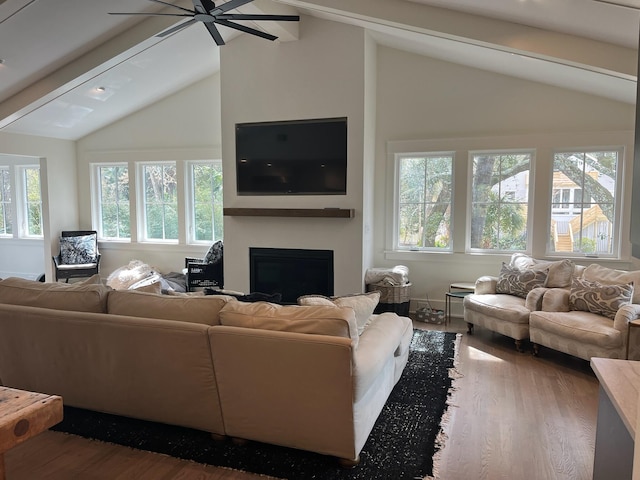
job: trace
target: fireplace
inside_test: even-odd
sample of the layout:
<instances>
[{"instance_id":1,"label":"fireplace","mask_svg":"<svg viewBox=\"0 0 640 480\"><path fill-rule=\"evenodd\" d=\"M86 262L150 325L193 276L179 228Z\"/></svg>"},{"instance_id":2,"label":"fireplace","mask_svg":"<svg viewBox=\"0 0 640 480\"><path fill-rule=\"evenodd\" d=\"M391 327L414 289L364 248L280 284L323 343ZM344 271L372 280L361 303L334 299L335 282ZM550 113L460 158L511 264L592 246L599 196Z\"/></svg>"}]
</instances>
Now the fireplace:
<instances>
[{"instance_id":1,"label":"fireplace","mask_svg":"<svg viewBox=\"0 0 640 480\"><path fill-rule=\"evenodd\" d=\"M286 249L268 248L257 248L251 247L249 251L250 257L250 291L271 294L279 292L282 296L282 303L295 304L299 296L310 294L318 294L329 296L334 295L334 273L333 250Z\"/></svg>"}]
</instances>

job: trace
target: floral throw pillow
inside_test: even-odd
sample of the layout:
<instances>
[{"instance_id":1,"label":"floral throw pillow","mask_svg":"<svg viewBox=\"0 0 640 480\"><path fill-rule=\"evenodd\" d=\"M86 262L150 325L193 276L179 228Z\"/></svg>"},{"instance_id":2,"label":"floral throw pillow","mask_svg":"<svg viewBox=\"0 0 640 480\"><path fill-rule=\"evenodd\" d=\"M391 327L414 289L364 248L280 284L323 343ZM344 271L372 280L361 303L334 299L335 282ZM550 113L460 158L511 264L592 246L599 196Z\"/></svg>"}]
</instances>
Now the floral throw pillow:
<instances>
[{"instance_id":1,"label":"floral throw pillow","mask_svg":"<svg viewBox=\"0 0 640 480\"><path fill-rule=\"evenodd\" d=\"M223 252L223 245L222 241L216 241L210 248L206 254L204 258L204 263L211 264L218 264L222 260Z\"/></svg>"},{"instance_id":2,"label":"floral throw pillow","mask_svg":"<svg viewBox=\"0 0 640 480\"><path fill-rule=\"evenodd\" d=\"M633 296L634 288L633 283L625 284L603 284L599 282L586 280L579 278L573 278L569 300L569 306L570 310L577 310L586 311L614 319L617 312L620 307L630 304Z\"/></svg>"},{"instance_id":3,"label":"floral throw pillow","mask_svg":"<svg viewBox=\"0 0 640 480\"><path fill-rule=\"evenodd\" d=\"M502 266L496 286L496 293L514 295L519 297L526 298L528 293L534 288L543 287L546 281L548 271L529 268L521 270L517 267L513 267L503 262Z\"/></svg>"},{"instance_id":4,"label":"floral throw pillow","mask_svg":"<svg viewBox=\"0 0 640 480\"><path fill-rule=\"evenodd\" d=\"M62 263L70 265L95 263L97 260L97 254L96 239L94 235L81 235L83 236L61 237L60 240L60 247Z\"/></svg>"}]
</instances>

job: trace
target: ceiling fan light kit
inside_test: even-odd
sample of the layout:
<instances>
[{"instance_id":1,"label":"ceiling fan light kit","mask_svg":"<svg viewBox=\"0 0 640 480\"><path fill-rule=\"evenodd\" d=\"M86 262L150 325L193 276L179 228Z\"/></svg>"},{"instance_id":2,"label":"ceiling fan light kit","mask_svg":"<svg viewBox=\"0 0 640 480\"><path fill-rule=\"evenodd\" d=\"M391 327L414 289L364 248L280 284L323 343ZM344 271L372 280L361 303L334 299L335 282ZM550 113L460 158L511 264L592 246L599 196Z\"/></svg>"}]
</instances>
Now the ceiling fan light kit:
<instances>
[{"instance_id":1,"label":"ceiling fan light kit","mask_svg":"<svg viewBox=\"0 0 640 480\"><path fill-rule=\"evenodd\" d=\"M248 26L236 23L236 21L299 21L299 15L281 15L226 13L230 11L253 1L254 0L230 0L218 6L212 0L192 0L194 6L193 10L185 8L160 0L148 0L155 3L159 3L179 10L186 13L126 13L110 12L111 15L171 16L190 18L188 20L160 33L156 37L164 37L198 22L203 23L218 46L224 45L225 43L216 25L220 25L273 41L277 39L276 36Z\"/></svg>"}]
</instances>

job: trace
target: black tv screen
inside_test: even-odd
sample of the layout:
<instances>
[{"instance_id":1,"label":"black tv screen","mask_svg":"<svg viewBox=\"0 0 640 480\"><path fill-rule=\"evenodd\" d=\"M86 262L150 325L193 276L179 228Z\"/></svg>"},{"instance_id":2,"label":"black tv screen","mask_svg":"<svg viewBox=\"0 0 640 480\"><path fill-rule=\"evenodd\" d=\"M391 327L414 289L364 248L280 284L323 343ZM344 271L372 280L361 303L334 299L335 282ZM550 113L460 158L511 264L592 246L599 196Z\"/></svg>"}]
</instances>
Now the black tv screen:
<instances>
[{"instance_id":1,"label":"black tv screen","mask_svg":"<svg viewBox=\"0 0 640 480\"><path fill-rule=\"evenodd\" d=\"M347 118L319 119L257 123L244 123L236 125L236 170L238 195L346 195L347 159Z\"/></svg>"}]
</instances>

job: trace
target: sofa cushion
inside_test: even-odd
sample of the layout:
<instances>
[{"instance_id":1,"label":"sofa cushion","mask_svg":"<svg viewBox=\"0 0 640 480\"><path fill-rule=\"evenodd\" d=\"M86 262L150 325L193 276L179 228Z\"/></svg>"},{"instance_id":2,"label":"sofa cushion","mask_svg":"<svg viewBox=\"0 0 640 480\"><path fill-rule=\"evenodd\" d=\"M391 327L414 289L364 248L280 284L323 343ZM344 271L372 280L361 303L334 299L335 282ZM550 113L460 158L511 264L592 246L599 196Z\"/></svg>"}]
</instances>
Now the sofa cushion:
<instances>
[{"instance_id":1,"label":"sofa cushion","mask_svg":"<svg viewBox=\"0 0 640 480\"><path fill-rule=\"evenodd\" d=\"M530 318L530 328L545 332L556 337L566 338L579 343L595 345L605 348L614 348L622 346L622 339L621 332L614 327L612 322L603 316L583 311L573 311L569 312L532 312Z\"/></svg>"},{"instance_id":2,"label":"sofa cushion","mask_svg":"<svg viewBox=\"0 0 640 480\"><path fill-rule=\"evenodd\" d=\"M540 270L529 268L521 269L507 264L503 262L496 286L496 293L501 294L515 295L519 297L526 298L528 293L535 288L542 287L545 285L548 269Z\"/></svg>"},{"instance_id":3,"label":"sofa cushion","mask_svg":"<svg viewBox=\"0 0 640 480\"><path fill-rule=\"evenodd\" d=\"M228 302L220 312L220 321L221 325L249 328L301 333L336 336L351 339L354 347L358 345L358 333L354 310L350 307L326 306L321 305L311 306L284 306L265 302L249 303L239 302Z\"/></svg>"},{"instance_id":4,"label":"sofa cushion","mask_svg":"<svg viewBox=\"0 0 640 480\"><path fill-rule=\"evenodd\" d=\"M51 309L98 313L105 313L107 309L107 295L111 289L101 284L80 282L74 283L46 283L12 277L0 281L0 303L31 306ZM87 281L95 281L94 276Z\"/></svg>"},{"instance_id":5,"label":"sofa cushion","mask_svg":"<svg viewBox=\"0 0 640 480\"><path fill-rule=\"evenodd\" d=\"M496 294L472 294L465 297L463 301L464 308L473 311L507 322L519 324L527 324L528 322L530 311L526 306L526 301L522 298L514 295Z\"/></svg>"},{"instance_id":6,"label":"sofa cushion","mask_svg":"<svg viewBox=\"0 0 640 480\"><path fill-rule=\"evenodd\" d=\"M586 280L599 282L603 284L625 284L634 283L634 293L632 299L632 303L636 304L640 304L640 270L634 271L625 271L608 268L597 264L589 264L584 270L582 277Z\"/></svg>"},{"instance_id":7,"label":"sofa cushion","mask_svg":"<svg viewBox=\"0 0 640 480\"><path fill-rule=\"evenodd\" d=\"M633 284L603 284L599 282L586 280L587 279L573 278L571 290L569 297L569 306L570 310L577 310L586 311L614 319L617 312L620 307L630 304L634 290Z\"/></svg>"},{"instance_id":8,"label":"sofa cushion","mask_svg":"<svg viewBox=\"0 0 640 480\"><path fill-rule=\"evenodd\" d=\"M518 268L522 270L529 268L540 270L548 270L547 278L544 286L550 288L565 288L570 287L573 273L576 265L570 260L566 259L555 261L548 261L535 259L523 253L513 253L511 260L510 265Z\"/></svg>"},{"instance_id":9,"label":"sofa cushion","mask_svg":"<svg viewBox=\"0 0 640 480\"><path fill-rule=\"evenodd\" d=\"M219 325L219 312L227 302L235 300L227 296L176 296L142 292L134 290L112 290L109 295L107 305L107 310L110 314L183 321L211 325Z\"/></svg>"},{"instance_id":10,"label":"sofa cushion","mask_svg":"<svg viewBox=\"0 0 640 480\"><path fill-rule=\"evenodd\" d=\"M298 298L298 304L307 306L314 305L339 306L350 307L354 309L359 336L370 322L375 309L379 302L380 296L380 291L373 291L365 294L358 294L336 297L328 297L320 295L307 295Z\"/></svg>"}]
</instances>

